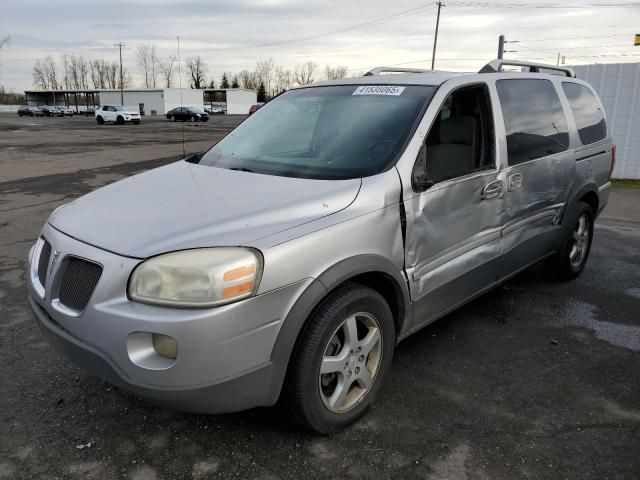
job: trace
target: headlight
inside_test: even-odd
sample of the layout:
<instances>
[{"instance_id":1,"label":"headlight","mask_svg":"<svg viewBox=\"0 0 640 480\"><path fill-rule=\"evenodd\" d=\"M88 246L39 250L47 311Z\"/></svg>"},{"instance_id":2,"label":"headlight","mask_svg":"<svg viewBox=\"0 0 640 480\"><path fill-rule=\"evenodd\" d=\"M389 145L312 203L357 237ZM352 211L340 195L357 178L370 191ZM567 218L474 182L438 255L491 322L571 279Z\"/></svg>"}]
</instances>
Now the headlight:
<instances>
[{"instance_id":1,"label":"headlight","mask_svg":"<svg viewBox=\"0 0 640 480\"><path fill-rule=\"evenodd\" d=\"M260 254L250 249L233 247L218 247L187 250L170 253L151 258L143 262L134 269L129 281L128 294L131 299L140 302L166 306L199 308L222 305L253 296L257 290L262 272L262 260Z\"/></svg>"}]
</instances>

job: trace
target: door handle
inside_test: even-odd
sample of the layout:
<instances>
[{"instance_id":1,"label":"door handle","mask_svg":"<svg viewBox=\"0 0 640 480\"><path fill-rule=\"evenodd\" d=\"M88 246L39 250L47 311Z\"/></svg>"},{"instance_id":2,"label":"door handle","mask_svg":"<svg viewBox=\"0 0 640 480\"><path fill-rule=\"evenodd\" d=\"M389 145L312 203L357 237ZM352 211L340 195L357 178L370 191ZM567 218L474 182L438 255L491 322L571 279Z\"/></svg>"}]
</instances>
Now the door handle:
<instances>
[{"instance_id":1,"label":"door handle","mask_svg":"<svg viewBox=\"0 0 640 480\"><path fill-rule=\"evenodd\" d=\"M515 173L508 178L508 191L514 191L519 189L522 187L523 179L523 175L520 173Z\"/></svg>"},{"instance_id":2,"label":"door handle","mask_svg":"<svg viewBox=\"0 0 640 480\"><path fill-rule=\"evenodd\" d=\"M481 194L481 199L489 199L497 197L501 195L503 191L503 184L501 180L494 180L483 187Z\"/></svg>"}]
</instances>

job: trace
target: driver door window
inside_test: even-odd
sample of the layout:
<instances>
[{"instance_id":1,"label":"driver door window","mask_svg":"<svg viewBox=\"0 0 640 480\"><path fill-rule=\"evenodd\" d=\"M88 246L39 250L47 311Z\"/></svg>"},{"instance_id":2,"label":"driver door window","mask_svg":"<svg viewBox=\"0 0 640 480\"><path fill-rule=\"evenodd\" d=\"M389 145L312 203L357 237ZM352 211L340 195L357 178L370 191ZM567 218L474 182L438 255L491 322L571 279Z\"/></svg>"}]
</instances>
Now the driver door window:
<instances>
[{"instance_id":1,"label":"driver door window","mask_svg":"<svg viewBox=\"0 0 640 480\"><path fill-rule=\"evenodd\" d=\"M475 85L459 89L451 93L445 101L430 130L426 142L426 179L433 184L483 170L493 169L495 164L493 148L493 123L487 86Z\"/></svg>"}]
</instances>

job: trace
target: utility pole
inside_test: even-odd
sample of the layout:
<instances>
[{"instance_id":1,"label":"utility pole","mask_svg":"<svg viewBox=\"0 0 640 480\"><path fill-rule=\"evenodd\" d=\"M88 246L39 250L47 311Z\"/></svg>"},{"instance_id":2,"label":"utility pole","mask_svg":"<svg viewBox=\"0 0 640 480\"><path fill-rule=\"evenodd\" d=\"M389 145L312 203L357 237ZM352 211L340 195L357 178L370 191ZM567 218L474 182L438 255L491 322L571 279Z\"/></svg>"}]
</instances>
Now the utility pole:
<instances>
[{"instance_id":1,"label":"utility pole","mask_svg":"<svg viewBox=\"0 0 640 480\"><path fill-rule=\"evenodd\" d=\"M119 47L120 71L120 85L121 101L121 105L124 105L123 86L123 78L122 57L122 47L127 45L121 42L113 45Z\"/></svg>"},{"instance_id":2,"label":"utility pole","mask_svg":"<svg viewBox=\"0 0 640 480\"><path fill-rule=\"evenodd\" d=\"M437 42L439 26L439 22L441 10L441 7L446 6L441 0L440 0L436 3L438 7L437 14L437 18L436 23L434 40L432 57L431 66L431 70L434 70Z\"/></svg>"},{"instance_id":3,"label":"utility pole","mask_svg":"<svg viewBox=\"0 0 640 480\"><path fill-rule=\"evenodd\" d=\"M498 54L497 58L499 59L503 59L504 57L504 52L505 36L501 34L499 37L498 48Z\"/></svg>"}]
</instances>

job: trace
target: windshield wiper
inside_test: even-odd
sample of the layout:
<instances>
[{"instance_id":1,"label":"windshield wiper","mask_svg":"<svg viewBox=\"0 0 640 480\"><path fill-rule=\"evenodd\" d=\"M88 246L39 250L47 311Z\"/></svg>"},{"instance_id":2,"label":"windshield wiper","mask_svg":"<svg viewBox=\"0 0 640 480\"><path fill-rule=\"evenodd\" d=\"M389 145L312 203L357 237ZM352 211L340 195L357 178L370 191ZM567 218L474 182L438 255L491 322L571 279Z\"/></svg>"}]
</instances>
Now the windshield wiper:
<instances>
[{"instance_id":1,"label":"windshield wiper","mask_svg":"<svg viewBox=\"0 0 640 480\"><path fill-rule=\"evenodd\" d=\"M255 173L255 171L244 167L230 167L231 170L240 171L244 172Z\"/></svg>"}]
</instances>

